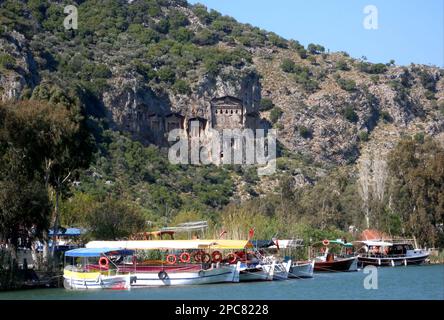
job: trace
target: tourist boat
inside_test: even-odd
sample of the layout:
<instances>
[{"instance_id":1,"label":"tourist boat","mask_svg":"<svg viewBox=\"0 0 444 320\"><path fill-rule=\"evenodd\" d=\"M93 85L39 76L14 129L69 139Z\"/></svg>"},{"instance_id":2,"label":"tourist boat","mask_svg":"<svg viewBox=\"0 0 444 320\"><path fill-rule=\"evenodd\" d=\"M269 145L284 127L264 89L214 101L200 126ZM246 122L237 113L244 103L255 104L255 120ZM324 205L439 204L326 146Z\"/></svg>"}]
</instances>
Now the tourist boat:
<instances>
[{"instance_id":1,"label":"tourist boat","mask_svg":"<svg viewBox=\"0 0 444 320\"><path fill-rule=\"evenodd\" d=\"M129 289L131 280L130 274L126 273L122 274L116 265L112 261L112 257L119 256L126 254L132 254L132 252L118 248L78 248L65 252L65 264L63 276L64 280L64 288L69 289ZM106 265L102 262L107 261Z\"/></svg>"},{"instance_id":2,"label":"tourist boat","mask_svg":"<svg viewBox=\"0 0 444 320\"><path fill-rule=\"evenodd\" d=\"M429 258L429 252L422 249L415 249L410 240L367 240L365 241L357 241L356 243L363 245L358 251L358 256L359 264L364 267L368 265L381 266L402 266L423 264Z\"/></svg>"},{"instance_id":3,"label":"tourist boat","mask_svg":"<svg viewBox=\"0 0 444 320\"><path fill-rule=\"evenodd\" d=\"M227 240L161 240L157 241L95 241L87 243L86 248L117 247L135 251L134 255L120 260L117 266L120 273L130 273L131 287L186 285L192 285L227 282L239 282L241 262L233 250L243 250L253 247L249 241ZM225 255L222 253L229 251Z\"/></svg>"},{"instance_id":4,"label":"tourist boat","mask_svg":"<svg viewBox=\"0 0 444 320\"><path fill-rule=\"evenodd\" d=\"M348 243L340 239L336 240L324 240L319 243L323 246L320 249L320 254L316 256L314 266L314 272L340 272L357 271L357 266L358 258L353 252L353 243ZM314 244L315 247L318 244ZM338 251L336 253L333 251ZM339 248L339 250L335 249Z\"/></svg>"}]
</instances>

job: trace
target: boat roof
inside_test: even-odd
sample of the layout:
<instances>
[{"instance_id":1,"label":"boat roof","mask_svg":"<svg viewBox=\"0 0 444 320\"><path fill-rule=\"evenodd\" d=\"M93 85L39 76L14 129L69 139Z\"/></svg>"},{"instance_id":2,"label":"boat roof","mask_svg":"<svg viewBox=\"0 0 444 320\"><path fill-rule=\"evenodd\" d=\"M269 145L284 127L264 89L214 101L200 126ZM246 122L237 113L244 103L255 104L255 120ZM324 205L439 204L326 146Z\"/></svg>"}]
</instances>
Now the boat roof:
<instances>
[{"instance_id":1,"label":"boat roof","mask_svg":"<svg viewBox=\"0 0 444 320\"><path fill-rule=\"evenodd\" d=\"M303 239L289 239L291 240L286 239L280 240L281 239L273 240L253 240L251 241L254 246L260 248L269 248L273 249L278 247L277 246L278 245L280 249L302 247L303 245Z\"/></svg>"},{"instance_id":2,"label":"boat roof","mask_svg":"<svg viewBox=\"0 0 444 320\"><path fill-rule=\"evenodd\" d=\"M346 247L352 247L353 245L352 243L348 242L347 243L341 240L341 239L338 239L334 240L329 240L329 243L333 244L337 244L342 245Z\"/></svg>"},{"instance_id":3,"label":"boat roof","mask_svg":"<svg viewBox=\"0 0 444 320\"><path fill-rule=\"evenodd\" d=\"M364 245L371 246L392 246L393 244L393 243L380 240L364 240L360 241L354 241L358 243L363 243Z\"/></svg>"},{"instance_id":4,"label":"boat roof","mask_svg":"<svg viewBox=\"0 0 444 320\"><path fill-rule=\"evenodd\" d=\"M212 249L223 250L252 248L253 246L250 241L246 240L137 240L133 241L129 240L130 241L92 241L86 244L86 248L98 248L115 247L133 250L138 250L173 249Z\"/></svg>"},{"instance_id":5,"label":"boat roof","mask_svg":"<svg viewBox=\"0 0 444 320\"><path fill-rule=\"evenodd\" d=\"M343 240L339 239L336 239L332 240L328 240L329 244L335 244L340 245L346 247L353 247L353 243L349 242L344 242ZM322 241L314 243L314 245L324 244L323 243L323 241Z\"/></svg>"},{"instance_id":6,"label":"boat roof","mask_svg":"<svg viewBox=\"0 0 444 320\"><path fill-rule=\"evenodd\" d=\"M99 257L103 254L109 253L110 254L131 254L134 252L133 251L120 248L111 248L107 247L109 248L79 248L71 250L65 252L65 256L72 257Z\"/></svg>"}]
</instances>

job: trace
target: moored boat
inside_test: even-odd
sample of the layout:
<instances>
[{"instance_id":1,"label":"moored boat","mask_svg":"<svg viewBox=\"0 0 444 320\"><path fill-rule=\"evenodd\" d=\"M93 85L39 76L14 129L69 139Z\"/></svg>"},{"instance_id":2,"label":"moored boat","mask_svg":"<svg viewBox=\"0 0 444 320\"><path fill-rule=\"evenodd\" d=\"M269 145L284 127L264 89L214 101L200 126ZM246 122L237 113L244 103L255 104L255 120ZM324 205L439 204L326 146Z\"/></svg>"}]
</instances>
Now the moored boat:
<instances>
[{"instance_id":1,"label":"moored boat","mask_svg":"<svg viewBox=\"0 0 444 320\"><path fill-rule=\"evenodd\" d=\"M314 266L314 272L342 272L357 271L357 264L358 258L353 252L353 244L339 239L335 240L323 240L320 244L322 245L320 249L320 254L316 256ZM337 251L336 253L333 251Z\"/></svg>"},{"instance_id":2,"label":"moored boat","mask_svg":"<svg viewBox=\"0 0 444 320\"><path fill-rule=\"evenodd\" d=\"M251 265L245 264L241 264L240 271L240 282L251 281L269 281L273 280L275 267L275 262L271 263L265 263L249 264Z\"/></svg>"},{"instance_id":3,"label":"moored boat","mask_svg":"<svg viewBox=\"0 0 444 320\"><path fill-rule=\"evenodd\" d=\"M131 280L130 274L120 272L114 263L109 264L111 255L121 255L131 253L126 250L123 251L119 248L97 248L91 249L83 248L79 248L65 252L65 266L63 275L65 288L78 290L81 289L129 289ZM107 261L106 265L103 261Z\"/></svg>"},{"instance_id":4,"label":"moored boat","mask_svg":"<svg viewBox=\"0 0 444 320\"><path fill-rule=\"evenodd\" d=\"M291 264L288 276L290 278L296 278L300 279L307 278L311 278L313 277L314 267L314 260L310 261L296 261Z\"/></svg>"},{"instance_id":5,"label":"moored boat","mask_svg":"<svg viewBox=\"0 0 444 320\"><path fill-rule=\"evenodd\" d=\"M241 267L241 260L234 250L242 250L253 247L249 241L225 240L149 240L147 241L94 241L87 244L87 248L108 247L116 246L135 251L135 255L121 260L118 266L119 272L131 274L131 287L158 286L185 285L192 285L227 282L239 282ZM223 255L226 250L230 253Z\"/></svg>"},{"instance_id":6,"label":"moored boat","mask_svg":"<svg viewBox=\"0 0 444 320\"><path fill-rule=\"evenodd\" d=\"M275 263L274 273L273 276L273 280L287 280L289 276L289 273L291 265L291 260L292 259L281 262L279 262Z\"/></svg>"},{"instance_id":7,"label":"moored boat","mask_svg":"<svg viewBox=\"0 0 444 320\"><path fill-rule=\"evenodd\" d=\"M429 258L429 252L422 249L415 249L413 245L410 241L400 240L391 241L385 240L367 240L363 241L356 241L363 246L358 251L359 255L358 256L359 264L364 267L368 265L381 266L396 266L419 265L424 263Z\"/></svg>"}]
</instances>

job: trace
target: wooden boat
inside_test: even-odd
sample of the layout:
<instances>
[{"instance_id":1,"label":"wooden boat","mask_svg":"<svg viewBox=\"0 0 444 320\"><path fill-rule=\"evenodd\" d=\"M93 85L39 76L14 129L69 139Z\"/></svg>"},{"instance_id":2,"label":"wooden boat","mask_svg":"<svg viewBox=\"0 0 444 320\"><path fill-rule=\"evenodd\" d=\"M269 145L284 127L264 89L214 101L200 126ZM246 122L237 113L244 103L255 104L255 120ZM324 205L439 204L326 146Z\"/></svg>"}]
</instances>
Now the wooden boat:
<instances>
[{"instance_id":1,"label":"wooden boat","mask_svg":"<svg viewBox=\"0 0 444 320\"><path fill-rule=\"evenodd\" d=\"M249 241L227 240L149 240L147 241L94 241L87 244L87 248L112 247L118 247L135 251L135 255L118 260L116 264L119 273L130 274L130 283L131 287L185 285L192 285L227 282L239 282L240 278L241 264L239 257L232 251L237 250L242 250L253 247ZM157 255L157 259L142 259L137 256L138 252ZM223 257L222 252L230 252Z\"/></svg>"},{"instance_id":2,"label":"wooden boat","mask_svg":"<svg viewBox=\"0 0 444 320\"><path fill-rule=\"evenodd\" d=\"M356 271L354 270L350 270L353 264L356 264L357 260L357 257L353 257L345 258L335 256L332 254L328 254L324 261L321 257L317 257L314 264L314 272L326 272L343 271L341 272Z\"/></svg>"},{"instance_id":3,"label":"wooden boat","mask_svg":"<svg viewBox=\"0 0 444 320\"><path fill-rule=\"evenodd\" d=\"M304 278L311 278L313 277L314 267L314 260L310 261L296 261L292 263L289 272L288 277L291 278L303 279Z\"/></svg>"},{"instance_id":4,"label":"wooden boat","mask_svg":"<svg viewBox=\"0 0 444 320\"><path fill-rule=\"evenodd\" d=\"M66 252L65 255L65 266L63 275L64 281L64 287L67 289L73 289L77 290L82 289L129 289L131 280L130 274L121 274L116 268L112 268L98 263L98 268L91 268L91 260L102 261L103 258L108 255L121 255L131 253L127 251L123 251L119 248L93 248L95 249L78 248ZM66 260L70 260L70 264L66 264Z\"/></svg>"},{"instance_id":5,"label":"wooden boat","mask_svg":"<svg viewBox=\"0 0 444 320\"><path fill-rule=\"evenodd\" d=\"M364 267L368 265L381 266L391 266L393 267L398 266L417 265L422 264L429 258L429 252L422 249L415 249L412 243L407 240L397 240L393 241L383 240L368 240L364 241L357 241L356 243L363 245L358 251L358 258L360 266Z\"/></svg>"},{"instance_id":6,"label":"wooden boat","mask_svg":"<svg viewBox=\"0 0 444 320\"><path fill-rule=\"evenodd\" d=\"M342 272L357 271L357 266L358 258L353 252L353 243L348 243L340 239L335 240L324 240L320 243L322 246L320 250L321 254L315 257L314 270L316 272ZM339 247L340 248L337 253L329 252ZM336 247L332 250L331 247Z\"/></svg>"},{"instance_id":7,"label":"wooden boat","mask_svg":"<svg viewBox=\"0 0 444 320\"><path fill-rule=\"evenodd\" d=\"M275 239L269 240L261 240L251 241L259 248L263 251L267 251L269 254L269 263L274 260L276 261L275 270L273 278L276 280L284 280L290 278L308 278L313 276L313 261L297 261L296 258L295 251L303 248L302 239L281 240ZM275 258L279 256L284 258L279 259Z\"/></svg>"},{"instance_id":8,"label":"wooden boat","mask_svg":"<svg viewBox=\"0 0 444 320\"><path fill-rule=\"evenodd\" d=\"M275 268L275 262L270 263L266 263L246 264L241 264L240 271L240 282L251 281L269 281L273 280Z\"/></svg>"},{"instance_id":9,"label":"wooden boat","mask_svg":"<svg viewBox=\"0 0 444 320\"><path fill-rule=\"evenodd\" d=\"M287 280L288 278L291 265L291 259L286 261L280 262L276 262L273 276L273 280Z\"/></svg>"}]
</instances>

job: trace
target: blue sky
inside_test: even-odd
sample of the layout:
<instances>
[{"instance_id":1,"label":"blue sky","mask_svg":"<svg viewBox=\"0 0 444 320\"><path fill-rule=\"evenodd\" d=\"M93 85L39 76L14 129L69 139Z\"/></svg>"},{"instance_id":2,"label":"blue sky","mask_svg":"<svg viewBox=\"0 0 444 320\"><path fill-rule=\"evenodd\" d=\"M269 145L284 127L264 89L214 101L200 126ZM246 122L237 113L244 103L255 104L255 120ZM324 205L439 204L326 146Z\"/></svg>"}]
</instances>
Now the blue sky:
<instances>
[{"instance_id":1,"label":"blue sky","mask_svg":"<svg viewBox=\"0 0 444 320\"><path fill-rule=\"evenodd\" d=\"M295 39L306 45L311 42L323 45L331 51L346 51L352 56L358 58L365 56L372 62L387 62L394 59L398 65L406 65L412 63L431 64L444 67L444 0L284 0L189 0L190 3L201 3L226 15L231 16L244 23L248 23L266 30L274 32L288 39ZM368 5L375 5L378 10L378 30L366 30L362 24L366 16L363 9Z\"/></svg>"}]
</instances>

